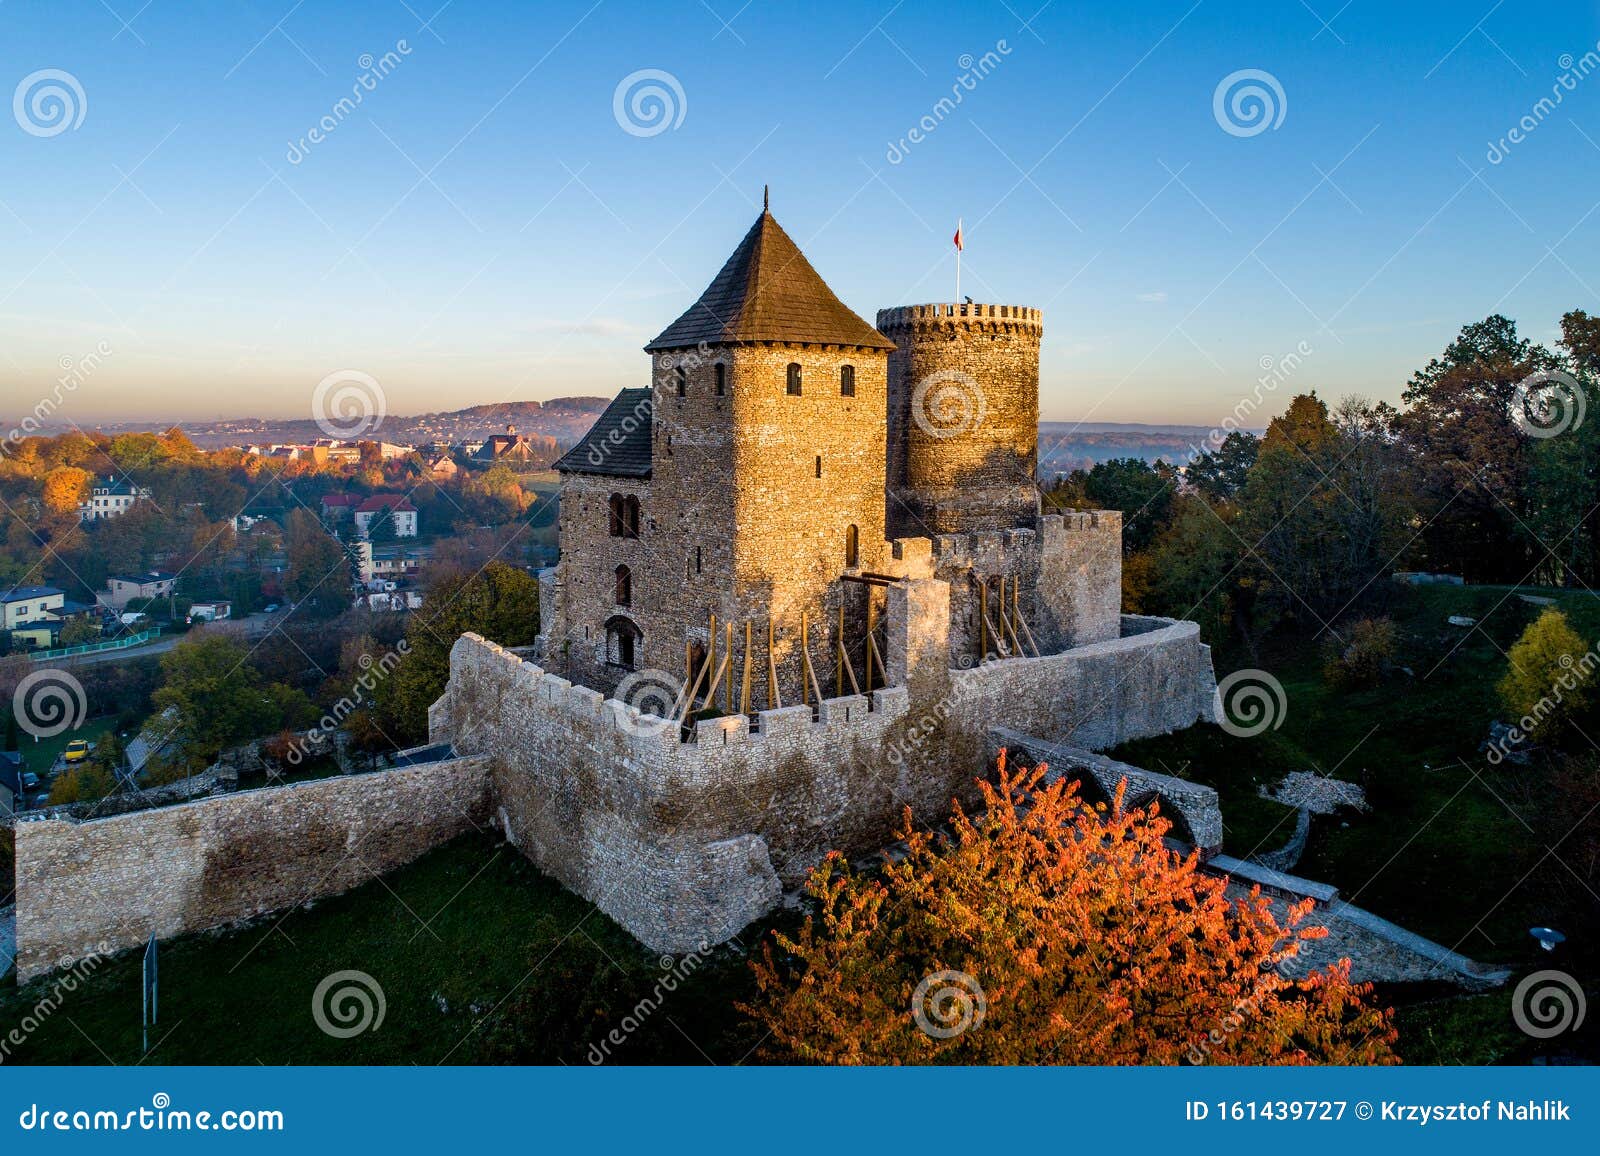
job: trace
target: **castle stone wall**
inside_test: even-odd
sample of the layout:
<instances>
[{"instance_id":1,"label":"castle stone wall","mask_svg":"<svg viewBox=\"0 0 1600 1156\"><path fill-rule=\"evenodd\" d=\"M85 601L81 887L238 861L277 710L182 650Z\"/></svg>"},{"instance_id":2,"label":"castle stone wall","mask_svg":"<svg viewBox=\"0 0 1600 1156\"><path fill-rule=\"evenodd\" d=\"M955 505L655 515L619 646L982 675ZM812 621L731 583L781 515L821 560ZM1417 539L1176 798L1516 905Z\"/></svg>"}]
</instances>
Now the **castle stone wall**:
<instances>
[{"instance_id":1,"label":"castle stone wall","mask_svg":"<svg viewBox=\"0 0 1600 1156\"><path fill-rule=\"evenodd\" d=\"M107 943L114 950L139 946L153 933L160 938L235 922L356 887L487 821L490 760L477 757L231 794L184 804L84 822L61 820L22 821L16 825L18 979L23 982Z\"/></svg>"},{"instance_id":2,"label":"castle stone wall","mask_svg":"<svg viewBox=\"0 0 1600 1156\"><path fill-rule=\"evenodd\" d=\"M891 841L906 806L923 822L946 816L952 796L972 802L991 726L1009 726L1038 737L1092 748L1178 729L1210 714L1196 687L1209 685L1210 659L1193 624L1176 623L1041 659L1003 659L965 670L948 668L949 586L933 577L898 582L888 590L889 671L904 685L824 701L816 717L804 706L700 721L686 742L680 728L554 675L474 635L463 636L452 650L450 684L430 714L431 739L495 757L493 819L534 863L595 903L654 950L681 951L728 938L773 908L829 850L868 854Z\"/></svg>"}]
</instances>

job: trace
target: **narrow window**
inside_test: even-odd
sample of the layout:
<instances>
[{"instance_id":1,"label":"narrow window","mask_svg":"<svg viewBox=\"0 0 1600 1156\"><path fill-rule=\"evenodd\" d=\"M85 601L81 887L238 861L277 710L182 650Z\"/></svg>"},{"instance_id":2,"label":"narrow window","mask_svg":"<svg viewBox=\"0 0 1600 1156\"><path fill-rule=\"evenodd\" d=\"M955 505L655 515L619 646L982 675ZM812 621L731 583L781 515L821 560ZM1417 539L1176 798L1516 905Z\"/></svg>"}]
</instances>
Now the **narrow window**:
<instances>
[{"instance_id":1,"label":"narrow window","mask_svg":"<svg viewBox=\"0 0 1600 1156\"><path fill-rule=\"evenodd\" d=\"M726 381L726 365L723 363L717 363L714 368L715 394L720 397L725 395Z\"/></svg>"},{"instance_id":2,"label":"narrow window","mask_svg":"<svg viewBox=\"0 0 1600 1156\"><path fill-rule=\"evenodd\" d=\"M631 605L631 572L629 567L625 565L619 565L615 571L615 605L624 607Z\"/></svg>"},{"instance_id":3,"label":"narrow window","mask_svg":"<svg viewBox=\"0 0 1600 1156\"><path fill-rule=\"evenodd\" d=\"M815 477L820 479L822 476L822 459L819 454L815 459Z\"/></svg>"},{"instance_id":4,"label":"narrow window","mask_svg":"<svg viewBox=\"0 0 1600 1156\"><path fill-rule=\"evenodd\" d=\"M789 396L800 396L802 392L801 379L801 364L792 362L787 365L787 386L786 391Z\"/></svg>"},{"instance_id":5,"label":"narrow window","mask_svg":"<svg viewBox=\"0 0 1600 1156\"><path fill-rule=\"evenodd\" d=\"M859 563L859 531L856 525L852 524L847 527L845 539L845 565L849 568L856 568Z\"/></svg>"},{"instance_id":6,"label":"narrow window","mask_svg":"<svg viewBox=\"0 0 1600 1156\"><path fill-rule=\"evenodd\" d=\"M695 573L702 573L702 555L701 548L697 546L695 550L694 565Z\"/></svg>"},{"instance_id":7,"label":"narrow window","mask_svg":"<svg viewBox=\"0 0 1600 1156\"><path fill-rule=\"evenodd\" d=\"M840 368L840 388L841 396L852 397L856 396L855 377L855 366L846 364Z\"/></svg>"},{"instance_id":8,"label":"narrow window","mask_svg":"<svg viewBox=\"0 0 1600 1156\"><path fill-rule=\"evenodd\" d=\"M680 365L674 368L673 375L676 393L680 399L686 396L687 373L684 367Z\"/></svg>"},{"instance_id":9,"label":"narrow window","mask_svg":"<svg viewBox=\"0 0 1600 1156\"><path fill-rule=\"evenodd\" d=\"M622 495L613 493L608 500L609 516L609 536L618 537L623 536L624 532L623 510L624 506Z\"/></svg>"},{"instance_id":10,"label":"narrow window","mask_svg":"<svg viewBox=\"0 0 1600 1156\"><path fill-rule=\"evenodd\" d=\"M634 539L639 538L640 516L640 503L636 496L630 495L623 500L621 510L621 536Z\"/></svg>"}]
</instances>

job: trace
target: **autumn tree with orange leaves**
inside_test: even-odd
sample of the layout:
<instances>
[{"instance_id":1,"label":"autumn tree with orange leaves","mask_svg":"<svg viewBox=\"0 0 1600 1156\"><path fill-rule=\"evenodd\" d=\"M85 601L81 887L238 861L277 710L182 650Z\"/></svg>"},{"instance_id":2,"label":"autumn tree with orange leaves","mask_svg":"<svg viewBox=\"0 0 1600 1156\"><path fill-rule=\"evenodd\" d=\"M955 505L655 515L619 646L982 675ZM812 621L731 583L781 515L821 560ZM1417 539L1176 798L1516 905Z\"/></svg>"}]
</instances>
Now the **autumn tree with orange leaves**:
<instances>
[{"instance_id":1,"label":"autumn tree with orange leaves","mask_svg":"<svg viewBox=\"0 0 1600 1156\"><path fill-rule=\"evenodd\" d=\"M1146 810L1086 803L1065 777L1050 781L1043 767L1012 771L1001 754L997 784L983 783L983 811L971 817L957 804L945 836L914 830L908 810L903 827L906 855L871 875L856 873L834 853L813 872L806 889L819 908L794 938L776 932L754 966L759 994L741 1009L771 1033L767 1045L773 1059L832 1064L950 1063L955 1064L1394 1064L1389 1013L1369 1003L1370 985L1351 983L1349 960L1316 970L1299 956L1303 945L1328 933L1307 923L1311 901L1289 907L1281 923L1269 899L1257 893L1230 901L1223 879L1201 872L1196 855L1179 856L1161 841L1171 826L1154 805Z\"/></svg>"}]
</instances>

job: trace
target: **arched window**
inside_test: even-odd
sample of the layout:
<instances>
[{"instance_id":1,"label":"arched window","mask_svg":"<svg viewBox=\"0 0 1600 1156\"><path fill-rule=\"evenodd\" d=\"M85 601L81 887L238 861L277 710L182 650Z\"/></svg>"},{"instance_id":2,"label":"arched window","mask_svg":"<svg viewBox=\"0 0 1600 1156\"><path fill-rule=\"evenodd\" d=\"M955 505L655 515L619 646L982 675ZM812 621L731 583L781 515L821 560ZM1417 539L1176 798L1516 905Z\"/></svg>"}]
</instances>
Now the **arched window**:
<instances>
[{"instance_id":1,"label":"arched window","mask_svg":"<svg viewBox=\"0 0 1600 1156\"><path fill-rule=\"evenodd\" d=\"M620 536L635 539L639 538L640 524L640 503L636 496L630 495L622 500L620 512L621 524Z\"/></svg>"},{"instance_id":2,"label":"arched window","mask_svg":"<svg viewBox=\"0 0 1600 1156\"><path fill-rule=\"evenodd\" d=\"M629 618L619 615L608 620L606 624L606 660L610 664L630 669L636 667L639 644L642 640L642 632Z\"/></svg>"},{"instance_id":3,"label":"arched window","mask_svg":"<svg viewBox=\"0 0 1600 1156\"><path fill-rule=\"evenodd\" d=\"M852 397L856 396L855 369L853 365L846 364L840 367L840 388L841 396Z\"/></svg>"},{"instance_id":4,"label":"arched window","mask_svg":"<svg viewBox=\"0 0 1600 1156\"><path fill-rule=\"evenodd\" d=\"M852 524L847 526L845 538L845 565L849 568L856 568L859 564L859 531L856 525Z\"/></svg>"},{"instance_id":5,"label":"arched window","mask_svg":"<svg viewBox=\"0 0 1600 1156\"><path fill-rule=\"evenodd\" d=\"M717 363L714 367L715 394L720 397L725 395L726 383L726 365L723 363Z\"/></svg>"},{"instance_id":6,"label":"arched window","mask_svg":"<svg viewBox=\"0 0 1600 1156\"><path fill-rule=\"evenodd\" d=\"M676 395L681 398L686 397L687 374L686 369L681 365L674 368L673 377L675 387Z\"/></svg>"},{"instance_id":7,"label":"arched window","mask_svg":"<svg viewBox=\"0 0 1600 1156\"><path fill-rule=\"evenodd\" d=\"M791 396L800 396L802 392L801 375L801 367L799 363L790 362L787 367L787 378L786 393Z\"/></svg>"},{"instance_id":8,"label":"arched window","mask_svg":"<svg viewBox=\"0 0 1600 1156\"><path fill-rule=\"evenodd\" d=\"M631 569L625 565L619 565L615 571L614 601L617 606L624 607L631 605Z\"/></svg>"},{"instance_id":9,"label":"arched window","mask_svg":"<svg viewBox=\"0 0 1600 1156\"><path fill-rule=\"evenodd\" d=\"M610 536L617 537L624 536L624 500L621 494L613 493L608 500L609 517L608 522Z\"/></svg>"}]
</instances>

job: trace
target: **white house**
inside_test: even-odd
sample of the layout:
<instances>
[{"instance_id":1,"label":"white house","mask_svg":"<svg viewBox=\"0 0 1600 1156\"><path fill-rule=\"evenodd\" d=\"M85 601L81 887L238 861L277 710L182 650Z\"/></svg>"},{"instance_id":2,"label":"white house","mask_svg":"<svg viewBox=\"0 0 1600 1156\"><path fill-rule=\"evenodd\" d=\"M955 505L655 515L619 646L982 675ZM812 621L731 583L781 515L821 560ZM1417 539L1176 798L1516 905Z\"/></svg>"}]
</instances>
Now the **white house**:
<instances>
[{"instance_id":1,"label":"white house","mask_svg":"<svg viewBox=\"0 0 1600 1156\"><path fill-rule=\"evenodd\" d=\"M415 537L418 532L418 512L405 496L394 494L378 494L368 498L355 508L354 518L357 529L363 537L368 535L373 520L384 510L391 512L395 537Z\"/></svg>"},{"instance_id":2,"label":"white house","mask_svg":"<svg viewBox=\"0 0 1600 1156\"><path fill-rule=\"evenodd\" d=\"M78 509L80 521L91 521L121 516L138 501L150 499L151 492L148 488L108 476L103 482L96 481L87 500L79 503Z\"/></svg>"},{"instance_id":3,"label":"white house","mask_svg":"<svg viewBox=\"0 0 1600 1156\"><path fill-rule=\"evenodd\" d=\"M9 630L32 626L47 626L57 620L57 612L62 610L65 600L64 591L49 586L28 586L14 588L0 595L0 629Z\"/></svg>"}]
</instances>

